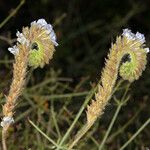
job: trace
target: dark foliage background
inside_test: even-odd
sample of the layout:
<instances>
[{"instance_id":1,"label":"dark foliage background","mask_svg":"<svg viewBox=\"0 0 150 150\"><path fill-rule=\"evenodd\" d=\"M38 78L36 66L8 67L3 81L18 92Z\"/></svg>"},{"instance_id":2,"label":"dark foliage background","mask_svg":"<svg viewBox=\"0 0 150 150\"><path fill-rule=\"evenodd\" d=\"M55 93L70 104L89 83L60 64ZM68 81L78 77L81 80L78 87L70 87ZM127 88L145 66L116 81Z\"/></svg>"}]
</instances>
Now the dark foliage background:
<instances>
[{"instance_id":1,"label":"dark foliage background","mask_svg":"<svg viewBox=\"0 0 150 150\"><path fill-rule=\"evenodd\" d=\"M104 58L106 57L112 42L115 42L116 36L121 34L123 28L130 28L134 32L138 31L145 34L147 47L150 47L150 0L77 0L26 0L25 4L21 8L14 17L9 20L0 30L0 36L10 39L15 38L15 34L17 30L21 31L22 26L27 26L34 20L41 18L45 18L49 22L53 24L57 35L59 46L57 47L51 64L46 66L43 70L39 69L34 71L34 79L36 84L42 81L45 76L45 72L49 72L51 66L55 70L61 70L61 76L72 78L73 81L70 85L73 89L77 83L80 82L83 77L89 77L82 90L90 86L90 80L95 82L99 79L101 70L104 65ZM147 106L140 116L138 120L146 120L150 113L150 104L149 100L150 92L150 76L149 53L148 55L148 62L147 67L140 79L132 85L130 92L133 99L125 109L130 115L131 107L135 113L140 105L145 102ZM4 20L19 3L17 0L0 0L0 23ZM0 78L8 82L0 88L3 93L7 93L11 79L10 75L12 64L8 64L0 63ZM6 41L1 38L0 41L0 61L9 58L10 60L14 58L7 50L8 46L11 46ZM146 145L149 145L150 141L150 136L146 135L146 140Z\"/></svg>"}]
</instances>

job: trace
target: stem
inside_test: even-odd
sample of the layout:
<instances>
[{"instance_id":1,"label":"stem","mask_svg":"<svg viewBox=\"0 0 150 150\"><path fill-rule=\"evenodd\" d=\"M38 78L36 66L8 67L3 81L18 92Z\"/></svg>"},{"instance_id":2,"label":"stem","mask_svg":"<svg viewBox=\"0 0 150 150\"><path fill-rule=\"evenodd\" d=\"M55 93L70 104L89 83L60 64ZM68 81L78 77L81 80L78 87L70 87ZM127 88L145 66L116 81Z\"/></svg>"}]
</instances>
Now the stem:
<instances>
[{"instance_id":1,"label":"stem","mask_svg":"<svg viewBox=\"0 0 150 150\"><path fill-rule=\"evenodd\" d=\"M40 128L39 130L39 126L38 128L30 119L29 122L39 133L40 133L51 143L55 146L60 148L61 149L63 148L59 147L60 146L56 144L58 143L54 143L56 142L52 140L54 139L52 139L46 135L43 131L42 132Z\"/></svg>"},{"instance_id":2,"label":"stem","mask_svg":"<svg viewBox=\"0 0 150 150\"><path fill-rule=\"evenodd\" d=\"M3 118L8 117L12 118L13 120L14 109L17 103L18 96L19 97L22 93L22 92L25 82L26 73L27 69L28 57L29 52L27 48L23 45L19 47L21 48L20 49L18 53L15 57L15 63L13 65L13 79L10 88L8 96L6 96L6 101L4 105L3 106ZM11 123L7 122L5 122L4 126L3 124L2 134L3 144L4 150L7 150L6 147L5 141L8 129L12 122Z\"/></svg>"},{"instance_id":3,"label":"stem","mask_svg":"<svg viewBox=\"0 0 150 150\"><path fill-rule=\"evenodd\" d=\"M85 107L91 99L97 88L97 85L95 88L91 90L90 94L88 95L80 109L80 110L76 116L76 117L71 125L64 136L60 142L59 146L63 146L62 145L68 137L73 129L78 120L82 113ZM59 148L55 149L58 150L59 150Z\"/></svg>"},{"instance_id":4,"label":"stem","mask_svg":"<svg viewBox=\"0 0 150 150\"><path fill-rule=\"evenodd\" d=\"M6 141L5 136L5 132L4 134L2 130L2 144L3 150L7 150Z\"/></svg>"},{"instance_id":5,"label":"stem","mask_svg":"<svg viewBox=\"0 0 150 150\"><path fill-rule=\"evenodd\" d=\"M125 102L126 104L127 99L125 99L125 97L129 88L130 84L129 84L126 89L125 93L124 93L122 98L120 102L118 101L117 103L118 105L115 113L108 128L106 133L99 147L99 150L103 150L102 149L106 141L106 139L107 139L109 134L111 130L118 115L121 109L121 108L124 104Z\"/></svg>"},{"instance_id":6,"label":"stem","mask_svg":"<svg viewBox=\"0 0 150 150\"><path fill-rule=\"evenodd\" d=\"M90 91L86 91L84 92L70 93L65 94L61 94L47 95L39 95L27 93L24 94L28 94L29 97L34 97L35 96L40 97L46 99L54 99L54 101L58 99L59 100L61 98L68 98L75 97L84 96L88 94L89 92Z\"/></svg>"},{"instance_id":7,"label":"stem","mask_svg":"<svg viewBox=\"0 0 150 150\"><path fill-rule=\"evenodd\" d=\"M80 131L79 133L78 131L78 133L75 138L75 139L71 144L68 149L69 150L70 150L75 146L73 145L77 145L76 144L82 137L91 127L94 123L94 122L90 124L85 124Z\"/></svg>"},{"instance_id":8,"label":"stem","mask_svg":"<svg viewBox=\"0 0 150 150\"><path fill-rule=\"evenodd\" d=\"M118 105L117 109L110 124L104 137L99 147L99 150L102 150L103 147L109 134L111 130L118 115L122 106L122 104Z\"/></svg>"},{"instance_id":9,"label":"stem","mask_svg":"<svg viewBox=\"0 0 150 150\"><path fill-rule=\"evenodd\" d=\"M127 142L119 149L121 150L125 149L136 137L150 122L150 117L139 129Z\"/></svg>"},{"instance_id":10,"label":"stem","mask_svg":"<svg viewBox=\"0 0 150 150\"><path fill-rule=\"evenodd\" d=\"M5 126L4 128L3 126L2 133L2 146L3 150L7 150L6 139L6 134L9 127L10 126Z\"/></svg>"},{"instance_id":11,"label":"stem","mask_svg":"<svg viewBox=\"0 0 150 150\"><path fill-rule=\"evenodd\" d=\"M14 16L21 7L25 2L25 0L21 0L19 5L17 6L15 10L13 10L11 14L4 19L0 24L0 28L1 28Z\"/></svg>"},{"instance_id":12,"label":"stem","mask_svg":"<svg viewBox=\"0 0 150 150\"><path fill-rule=\"evenodd\" d=\"M125 130L135 119L142 110L144 107L142 106L130 120L122 127L117 130L116 132L111 135L110 136L109 138L108 136L107 143L109 143L117 136Z\"/></svg>"}]
</instances>

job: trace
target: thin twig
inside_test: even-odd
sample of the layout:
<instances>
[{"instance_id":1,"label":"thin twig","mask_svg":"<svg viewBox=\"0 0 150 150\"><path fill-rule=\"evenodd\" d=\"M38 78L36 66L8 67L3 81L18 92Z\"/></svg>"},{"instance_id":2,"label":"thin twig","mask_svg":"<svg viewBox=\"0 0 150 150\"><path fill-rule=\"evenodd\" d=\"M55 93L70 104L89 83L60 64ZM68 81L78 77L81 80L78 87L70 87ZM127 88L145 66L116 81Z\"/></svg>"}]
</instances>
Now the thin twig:
<instances>
[{"instance_id":1,"label":"thin twig","mask_svg":"<svg viewBox=\"0 0 150 150\"><path fill-rule=\"evenodd\" d=\"M117 99L117 105L118 105L115 113L112 119L108 128L102 141L99 147L99 150L103 150L102 149L105 143L110 132L112 128L119 113L122 107L127 101L129 97L126 98L127 91L129 90L130 83L127 87L125 92L123 96L119 102Z\"/></svg>"},{"instance_id":2,"label":"thin twig","mask_svg":"<svg viewBox=\"0 0 150 150\"><path fill-rule=\"evenodd\" d=\"M14 16L25 2L25 0L21 0L18 6L5 18L0 24L0 28L1 28Z\"/></svg>"},{"instance_id":3,"label":"thin twig","mask_svg":"<svg viewBox=\"0 0 150 150\"><path fill-rule=\"evenodd\" d=\"M150 122L150 117L138 130L126 143L122 146L121 146L120 150L122 150L126 148L136 137Z\"/></svg>"}]
</instances>

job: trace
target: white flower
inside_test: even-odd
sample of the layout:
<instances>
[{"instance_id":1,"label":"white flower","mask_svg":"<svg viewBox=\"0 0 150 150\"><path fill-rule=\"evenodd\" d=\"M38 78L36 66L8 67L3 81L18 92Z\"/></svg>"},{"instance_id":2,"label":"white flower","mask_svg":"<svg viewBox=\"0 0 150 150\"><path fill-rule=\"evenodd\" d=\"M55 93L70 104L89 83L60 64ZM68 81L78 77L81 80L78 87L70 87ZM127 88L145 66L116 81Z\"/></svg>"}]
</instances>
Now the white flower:
<instances>
[{"instance_id":1,"label":"white flower","mask_svg":"<svg viewBox=\"0 0 150 150\"><path fill-rule=\"evenodd\" d=\"M144 48L147 53L149 53L150 49L149 51L149 48Z\"/></svg>"},{"instance_id":2,"label":"white flower","mask_svg":"<svg viewBox=\"0 0 150 150\"><path fill-rule=\"evenodd\" d=\"M36 23L36 21L31 22L31 27L32 25L36 25L40 28L44 28L46 31L46 32L50 37L50 39L55 46L58 46L58 43L56 41L56 35L51 24L49 24L44 20L46 19L39 19Z\"/></svg>"},{"instance_id":3,"label":"white flower","mask_svg":"<svg viewBox=\"0 0 150 150\"><path fill-rule=\"evenodd\" d=\"M122 35L124 36L129 40L137 40L142 44L143 44L147 41L145 41L145 37L144 34L142 34L138 32L135 33L137 34L132 33L131 30L127 29L123 29L123 31ZM149 48L144 48L144 49L146 52L147 53L150 51Z\"/></svg>"},{"instance_id":4,"label":"white flower","mask_svg":"<svg viewBox=\"0 0 150 150\"><path fill-rule=\"evenodd\" d=\"M127 29L123 29L123 31L122 35L128 38L128 40L135 40L135 34L130 31L132 30Z\"/></svg>"},{"instance_id":5,"label":"white flower","mask_svg":"<svg viewBox=\"0 0 150 150\"><path fill-rule=\"evenodd\" d=\"M44 27L47 29L47 34L50 34L53 29L52 25L48 24Z\"/></svg>"},{"instance_id":6,"label":"white flower","mask_svg":"<svg viewBox=\"0 0 150 150\"><path fill-rule=\"evenodd\" d=\"M145 44L145 38L144 34L142 34L138 32L135 34L130 31L132 30L127 29L123 29L123 31L122 35L128 38L128 40L137 40L143 44L144 42Z\"/></svg>"},{"instance_id":7,"label":"white flower","mask_svg":"<svg viewBox=\"0 0 150 150\"><path fill-rule=\"evenodd\" d=\"M14 123L14 119L12 117L6 116L8 117L4 117L1 122L1 126L3 127L7 125L9 125L13 123Z\"/></svg>"},{"instance_id":8,"label":"white flower","mask_svg":"<svg viewBox=\"0 0 150 150\"><path fill-rule=\"evenodd\" d=\"M17 31L16 35L17 37L17 41L21 44L28 46L29 46L29 40L27 40L23 34L18 31Z\"/></svg>"},{"instance_id":9,"label":"white flower","mask_svg":"<svg viewBox=\"0 0 150 150\"><path fill-rule=\"evenodd\" d=\"M136 39L140 41L142 44L145 43L145 38L144 34L142 34L138 32L137 32L135 36L136 36Z\"/></svg>"},{"instance_id":10,"label":"white flower","mask_svg":"<svg viewBox=\"0 0 150 150\"><path fill-rule=\"evenodd\" d=\"M41 26L46 26L47 25L47 21L46 23L45 19L40 19L37 21L37 25L38 24Z\"/></svg>"},{"instance_id":11,"label":"white flower","mask_svg":"<svg viewBox=\"0 0 150 150\"><path fill-rule=\"evenodd\" d=\"M19 50L15 44L13 47L8 48L8 49L11 53L15 55L18 54Z\"/></svg>"},{"instance_id":12,"label":"white flower","mask_svg":"<svg viewBox=\"0 0 150 150\"><path fill-rule=\"evenodd\" d=\"M36 25L36 21L32 21L34 22L31 22L31 26L34 25Z\"/></svg>"}]
</instances>

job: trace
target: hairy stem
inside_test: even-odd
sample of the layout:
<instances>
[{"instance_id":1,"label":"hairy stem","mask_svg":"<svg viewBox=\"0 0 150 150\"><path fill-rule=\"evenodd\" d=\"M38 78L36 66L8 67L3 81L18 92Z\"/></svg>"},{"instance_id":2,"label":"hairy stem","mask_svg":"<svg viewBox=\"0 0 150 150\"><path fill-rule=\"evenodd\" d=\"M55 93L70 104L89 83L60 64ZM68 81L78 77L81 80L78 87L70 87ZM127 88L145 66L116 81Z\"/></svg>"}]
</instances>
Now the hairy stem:
<instances>
[{"instance_id":1,"label":"hairy stem","mask_svg":"<svg viewBox=\"0 0 150 150\"><path fill-rule=\"evenodd\" d=\"M23 89L23 87L25 83L25 79L27 67L28 61L28 49L24 46L20 45L19 53L15 56L15 62L13 66L14 66L13 75L13 79L8 96L6 96L6 102L4 106L3 107L3 112L4 118L7 117L13 118L14 110L15 107L17 103L16 102L18 98L21 94ZM2 141L3 147L3 149L6 150L6 144L5 139L6 141L6 136L8 129L11 124L11 123L3 126L2 132L2 136L3 142Z\"/></svg>"}]
</instances>

